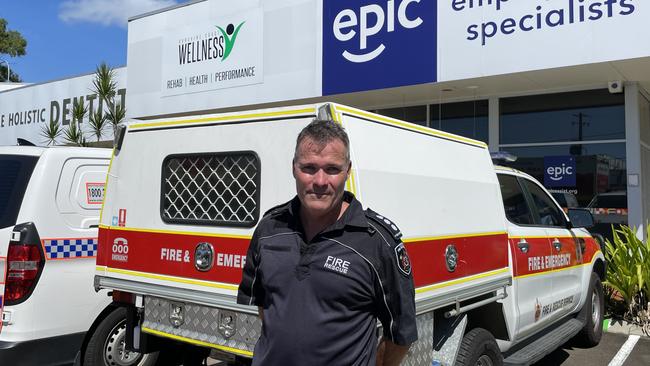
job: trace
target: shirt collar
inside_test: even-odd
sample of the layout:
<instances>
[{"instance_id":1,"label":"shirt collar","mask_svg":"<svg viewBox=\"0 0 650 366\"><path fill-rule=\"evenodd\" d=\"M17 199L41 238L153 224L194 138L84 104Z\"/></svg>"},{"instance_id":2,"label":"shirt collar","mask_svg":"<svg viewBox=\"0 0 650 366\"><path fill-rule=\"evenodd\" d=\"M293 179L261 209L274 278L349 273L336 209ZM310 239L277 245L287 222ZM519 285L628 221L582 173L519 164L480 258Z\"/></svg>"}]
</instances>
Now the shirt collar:
<instances>
[{"instance_id":1,"label":"shirt collar","mask_svg":"<svg viewBox=\"0 0 650 366\"><path fill-rule=\"evenodd\" d=\"M342 199L350 205L348 207L340 218L332 225L323 231L324 232L338 230L342 229L346 226L352 226L364 228L368 228L369 226L362 205L351 192L345 191ZM301 227L299 213L301 204L297 195L291 201L288 209L289 213Z\"/></svg>"}]
</instances>

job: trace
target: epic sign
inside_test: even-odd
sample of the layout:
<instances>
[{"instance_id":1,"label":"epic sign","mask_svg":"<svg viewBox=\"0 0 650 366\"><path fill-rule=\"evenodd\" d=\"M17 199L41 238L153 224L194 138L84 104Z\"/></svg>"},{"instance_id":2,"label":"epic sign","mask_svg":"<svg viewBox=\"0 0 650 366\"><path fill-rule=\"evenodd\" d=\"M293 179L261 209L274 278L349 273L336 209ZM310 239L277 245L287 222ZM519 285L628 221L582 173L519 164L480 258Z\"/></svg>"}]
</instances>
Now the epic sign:
<instances>
[{"instance_id":1,"label":"epic sign","mask_svg":"<svg viewBox=\"0 0 650 366\"><path fill-rule=\"evenodd\" d=\"M434 1L422 0L358 0L354 1L324 1L323 40L323 95L433 82L436 78L436 5Z\"/></svg>"},{"instance_id":2,"label":"epic sign","mask_svg":"<svg viewBox=\"0 0 650 366\"><path fill-rule=\"evenodd\" d=\"M544 157L544 185L547 187L574 187L576 184L576 164L575 157L571 156L557 156L553 157Z\"/></svg>"}]
</instances>

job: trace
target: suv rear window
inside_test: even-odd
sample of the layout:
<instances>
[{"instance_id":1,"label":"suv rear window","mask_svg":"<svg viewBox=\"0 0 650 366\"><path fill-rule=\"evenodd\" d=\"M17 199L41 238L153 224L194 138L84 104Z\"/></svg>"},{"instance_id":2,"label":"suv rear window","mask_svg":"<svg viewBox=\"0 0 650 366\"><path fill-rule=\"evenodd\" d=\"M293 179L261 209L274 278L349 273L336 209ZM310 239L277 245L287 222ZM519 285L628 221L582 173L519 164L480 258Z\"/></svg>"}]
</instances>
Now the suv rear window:
<instances>
[{"instance_id":1,"label":"suv rear window","mask_svg":"<svg viewBox=\"0 0 650 366\"><path fill-rule=\"evenodd\" d=\"M604 194L602 195L598 195L589 203L588 208L627 208L627 196L624 194L612 194L608 195Z\"/></svg>"},{"instance_id":2,"label":"suv rear window","mask_svg":"<svg viewBox=\"0 0 650 366\"><path fill-rule=\"evenodd\" d=\"M37 161L39 157L33 156L7 155L0 155L0 228L3 228L15 225L26 188Z\"/></svg>"}]
</instances>

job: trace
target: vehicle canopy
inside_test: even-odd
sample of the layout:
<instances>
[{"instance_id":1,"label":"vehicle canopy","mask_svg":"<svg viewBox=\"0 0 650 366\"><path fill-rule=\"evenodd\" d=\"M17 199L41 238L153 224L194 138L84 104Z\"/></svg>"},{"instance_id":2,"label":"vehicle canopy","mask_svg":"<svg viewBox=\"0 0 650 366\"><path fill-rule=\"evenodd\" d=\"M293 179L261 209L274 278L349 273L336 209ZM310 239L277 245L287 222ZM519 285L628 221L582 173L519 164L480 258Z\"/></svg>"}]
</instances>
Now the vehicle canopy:
<instances>
[{"instance_id":1,"label":"vehicle canopy","mask_svg":"<svg viewBox=\"0 0 650 366\"><path fill-rule=\"evenodd\" d=\"M462 299L469 283L495 283L484 288L487 293L509 282L507 236L499 186L487 146L482 142L336 104L317 104L254 111L172 118L132 122L124 132L123 143L117 147L108 178L100 228L100 245L97 262L98 287L110 279L112 288L125 288L127 281L151 284L149 294L171 285L185 289L228 295L232 306L241 276L241 265L225 266L218 271L202 272L196 269L192 258L197 243L208 240L215 248L217 258L233 261L245 256L250 238L263 213L295 196L295 183L290 170L296 138L301 129L316 118L331 118L344 127L349 135L352 170L346 186L363 204L393 221L400 229L412 263L417 299L426 300L444 289ZM465 254L453 269L446 269L450 246ZM433 300L418 303L418 307L440 306Z\"/></svg>"}]
</instances>

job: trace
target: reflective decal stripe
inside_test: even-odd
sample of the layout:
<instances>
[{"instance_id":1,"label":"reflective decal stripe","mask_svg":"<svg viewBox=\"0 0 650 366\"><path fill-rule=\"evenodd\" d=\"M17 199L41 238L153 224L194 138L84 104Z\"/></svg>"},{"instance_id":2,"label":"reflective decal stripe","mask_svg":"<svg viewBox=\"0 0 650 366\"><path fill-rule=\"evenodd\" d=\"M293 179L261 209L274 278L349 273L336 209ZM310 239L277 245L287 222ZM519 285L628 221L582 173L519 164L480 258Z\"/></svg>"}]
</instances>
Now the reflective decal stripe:
<instances>
[{"instance_id":1,"label":"reflective decal stripe","mask_svg":"<svg viewBox=\"0 0 650 366\"><path fill-rule=\"evenodd\" d=\"M163 332L148 328L144 327L142 329L143 332L177 340L201 346L209 347L249 357L253 357L253 352L248 351L216 344L196 340Z\"/></svg>"},{"instance_id":2,"label":"reflective decal stripe","mask_svg":"<svg viewBox=\"0 0 650 366\"><path fill-rule=\"evenodd\" d=\"M108 271L130 271L133 275L149 273L160 279L179 282L175 279L197 280L199 286L210 282L239 285L250 238L243 236L226 236L220 237L214 234L208 235L198 233L192 234L135 230L122 228L117 230L100 227L100 244L97 256L97 266L107 266ZM420 287L459 279L508 267L508 246L506 233L454 235L437 238L418 238L413 241L405 240L405 246L411 260L415 286ZM201 242L210 242L215 250L214 269L204 272L197 271L194 266L194 252L196 245ZM458 268L453 272L446 271L445 261L445 248L451 244L455 245L459 254ZM128 253L124 253L127 246Z\"/></svg>"},{"instance_id":3,"label":"reflective decal stripe","mask_svg":"<svg viewBox=\"0 0 650 366\"><path fill-rule=\"evenodd\" d=\"M86 258L92 258L96 256L97 252L97 238L57 238L55 239L43 239L42 242L45 254L47 260L75 259Z\"/></svg>"},{"instance_id":4,"label":"reflective decal stripe","mask_svg":"<svg viewBox=\"0 0 650 366\"><path fill-rule=\"evenodd\" d=\"M129 126L129 130L135 130L156 127L168 127L173 126L194 124L235 121L241 120L265 118L278 117L305 114L312 114L316 112L314 108L307 108L305 109L289 110L261 113L254 113L227 115L223 115L210 117L187 119L168 120L161 122L150 122L136 123Z\"/></svg>"},{"instance_id":5,"label":"reflective decal stripe","mask_svg":"<svg viewBox=\"0 0 650 366\"><path fill-rule=\"evenodd\" d=\"M508 267L508 238L506 233L487 233L483 234L476 234L454 235L437 238L418 239L413 241L409 238L404 241L411 264L415 287L420 287L459 279L501 269ZM447 271L446 260L446 250L451 244L456 248L458 255L457 266L453 272Z\"/></svg>"},{"instance_id":6,"label":"reflective decal stripe","mask_svg":"<svg viewBox=\"0 0 650 366\"><path fill-rule=\"evenodd\" d=\"M4 303L4 299L3 299L5 284L6 275L7 267L6 263L7 263L6 257L0 257L0 312L0 317L1 317L3 309ZM2 319L0 319L0 332L1 334L3 324Z\"/></svg>"}]
</instances>

